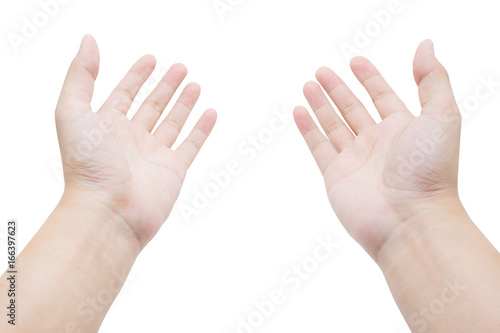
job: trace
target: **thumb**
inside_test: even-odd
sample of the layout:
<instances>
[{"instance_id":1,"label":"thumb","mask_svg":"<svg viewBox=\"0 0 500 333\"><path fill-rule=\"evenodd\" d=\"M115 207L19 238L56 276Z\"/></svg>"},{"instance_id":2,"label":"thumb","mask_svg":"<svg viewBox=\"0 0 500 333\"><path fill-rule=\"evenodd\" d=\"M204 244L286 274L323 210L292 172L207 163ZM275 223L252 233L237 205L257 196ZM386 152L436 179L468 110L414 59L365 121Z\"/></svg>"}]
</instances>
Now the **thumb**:
<instances>
[{"instance_id":1,"label":"thumb","mask_svg":"<svg viewBox=\"0 0 500 333\"><path fill-rule=\"evenodd\" d=\"M418 46L415 56L413 66L413 70L415 81L418 86L419 96L423 114L446 114L459 112L455 101L448 74L443 65L435 57L433 41L429 40L425 40Z\"/></svg>"},{"instance_id":2,"label":"thumb","mask_svg":"<svg viewBox=\"0 0 500 333\"><path fill-rule=\"evenodd\" d=\"M85 35L82 41L78 52L71 64L64 83L55 115L62 112L66 113L70 112L76 114L86 112L90 110L90 104L94 89L94 83L97 77L99 69L99 51L95 39L89 35Z\"/></svg>"}]
</instances>

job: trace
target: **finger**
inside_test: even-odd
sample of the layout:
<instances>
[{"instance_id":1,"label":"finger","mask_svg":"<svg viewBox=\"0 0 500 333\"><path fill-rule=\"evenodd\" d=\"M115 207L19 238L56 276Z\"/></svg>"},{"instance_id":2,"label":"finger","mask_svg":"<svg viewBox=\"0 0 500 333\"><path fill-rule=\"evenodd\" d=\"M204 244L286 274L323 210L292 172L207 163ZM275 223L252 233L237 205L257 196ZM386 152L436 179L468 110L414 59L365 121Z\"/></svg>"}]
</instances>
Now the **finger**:
<instances>
[{"instance_id":1,"label":"finger","mask_svg":"<svg viewBox=\"0 0 500 333\"><path fill-rule=\"evenodd\" d=\"M431 40L425 40L418 47L414 60L414 76L416 84L418 85L419 95L423 113L434 113L438 114L452 110L452 112L459 112L453 93L448 74L445 68L435 57L433 44Z\"/></svg>"},{"instance_id":2,"label":"finger","mask_svg":"<svg viewBox=\"0 0 500 333\"><path fill-rule=\"evenodd\" d=\"M209 109L202 116L198 121L192 131L182 144L178 147L176 151L181 157L184 161L187 167L191 165L204 143L211 132L215 124L217 116L215 110Z\"/></svg>"},{"instance_id":3,"label":"finger","mask_svg":"<svg viewBox=\"0 0 500 333\"><path fill-rule=\"evenodd\" d=\"M158 120L177 89L184 79L187 74L187 70L185 66L181 64L174 64L167 72L150 95L145 100L135 115L132 120L144 126L148 131L152 131Z\"/></svg>"},{"instance_id":4,"label":"finger","mask_svg":"<svg viewBox=\"0 0 500 333\"><path fill-rule=\"evenodd\" d=\"M327 67L321 67L316 73L316 77L318 81L333 101L352 130L357 135L367 128L376 124L375 122L363 105L336 73Z\"/></svg>"},{"instance_id":5,"label":"finger","mask_svg":"<svg viewBox=\"0 0 500 333\"><path fill-rule=\"evenodd\" d=\"M304 94L324 131L329 139L338 151L340 151L354 140L354 136L335 111L320 87L317 83L311 81L304 85Z\"/></svg>"},{"instance_id":6,"label":"finger","mask_svg":"<svg viewBox=\"0 0 500 333\"><path fill-rule=\"evenodd\" d=\"M99 69L99 51L95 39L89 35L85 35L82 41L78 52L71 64L64 83L58 103L57 112L69 112L80 113L90 111L90 104L93 94L95 81L97 77Z\"/></svg>"},{"instance_id":7,"label":"finger","mask_svg":"<svg viewBox=\"0 0 500 333\"><path fill-rule=\"evenodd\" d=\"M351 67L354 74L367 91L372 99L382 119L383 119L393 113L400 112L409 112L406 106L388 84L372 63L365 58L357 56L351 60Z\"/></svg>"},{"instance_id":8,"label":"finger","mask_svg":"<svg viewBox=\"0 0 500 333\"><path fill-rule=\"evenodd\" d=\"M298 128L305 140L322 174L324 174L334 157L338 154L334 147L318 128L308 112L303 106L299 106L295 108L293 113L295 122Z\"/></svg>"},{"instance_id":9,"label":"finger","mask_svg":"<svg viewBox=\"0 0 500 333\"><path fill-rule=\"evenodd\" d=\"M198 100L200 93L200 86L195 83L189 83L184 89L171 111L155 131L154 135L158 138L160 142L164 142L166 146L170 148L174 144L190 113Z\"/></svg>"},{"instance_id":10,"label":"finger","mask_svg":"<svg viewBox=\"0 0 500 333\"><path fill-rule=\"evenodd\" d=\"M156 65L156 59L151 55L146 55L141 58L131 67L129 71L116 87L103 105L100 110L116 110L126 115L139 91L153 71Z\"/></svg>"}]
</instances>

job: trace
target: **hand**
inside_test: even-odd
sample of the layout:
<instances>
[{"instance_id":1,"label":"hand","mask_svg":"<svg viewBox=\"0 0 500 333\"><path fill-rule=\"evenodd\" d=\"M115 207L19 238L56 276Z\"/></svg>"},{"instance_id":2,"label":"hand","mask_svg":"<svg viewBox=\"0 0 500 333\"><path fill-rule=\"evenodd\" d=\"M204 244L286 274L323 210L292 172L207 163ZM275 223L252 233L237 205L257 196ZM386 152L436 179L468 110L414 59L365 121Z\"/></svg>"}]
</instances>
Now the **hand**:
<instances>
[{"instance_id":1,"label":"hand","mask_svg":"<svg viewBox=\"0 0 500 333\"><path fill-rule=\"evenodd\" d=\"M144 56L134 65L98 111L92 112L90 104L99 66L99 54L96 42L91 36L85 36L79 51L71 65L56 110L56 122L62 158L66 186L64 196L71 196L74 202L85 202L90 210L103 207L119 215L123 221L129 225L143 247L156 233L168 216L180 191L186 172L214 126L216 119L215 111L207 109L186 140L174 151L172 147L200 94L200 87L192 82L186 86L171 111L154 132L152 131L173 95L187 74L186 68L180 64L173 65L130 121L127 117L127 113L137 93L155 68L154 56Z\"/></svg>"},{"instance_id":2,"label":"hand","mask_svg":"<svg viewBox=\"0 0 500 333\"><path fill-rule=\"evenodd\" d=\"M366 58L358 57L351 60L352 71L370 95L382 119L377 125L365 108L338 76L328 68L322 68L317 71L316 78L338 108L346 123L336 113L317 83L307 82L303 92L327 136L322 133L304 107L297 107L294 111L295 121L306 141L323 175L330 202L339 219L352 237L360 243L376 261L378 252L392 233L415 216L436 206L440 207L459 204L457 181L460 129L460 114L454 98L446 70L435 57L432 41L427 40L420 45L414 58L414 77L418 87L422 110L419 116L415 117L389 86L374 66Z\"/></svg>"}]
</instances>

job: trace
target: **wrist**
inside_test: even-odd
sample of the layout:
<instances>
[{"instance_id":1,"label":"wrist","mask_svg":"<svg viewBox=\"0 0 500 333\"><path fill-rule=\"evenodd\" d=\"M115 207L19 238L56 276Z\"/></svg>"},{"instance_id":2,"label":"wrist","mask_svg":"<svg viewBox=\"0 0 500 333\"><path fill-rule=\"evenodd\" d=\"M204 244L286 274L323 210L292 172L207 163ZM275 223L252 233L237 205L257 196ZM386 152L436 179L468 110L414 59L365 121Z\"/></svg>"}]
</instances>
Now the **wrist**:
<instances>
[{"instance_id":1,"label":"wrist","mask_svg":"<svg viewBox=\"0 0 500 333\"><path fill-rule=\"evenodd\" d=\"M28 301L22 301L26 320L20 323L22 331L63 332L72 327L71 331L97 332L100 324L109 308L122 287L131 268L141 249L140 244L122 218L101 201L89 196L84 196L74 191L65 191L59 203L47 220L16 260L19 271L24 272L19 287L23 291L22 295L31 295Z\"/></svg>"},{"instance_id":2,"label":"wrist","mask_svg":"<svg viewBox=\"0 0 500 333\"><path fill-rule=\"evenodd\" d=\"M458 199L449 201L439 201L439 205L420 206L410 218L401 221L400 225L386 240L377 253L376 261L383 273L394 298L412 331L418 332L429 331L469 331L476 330L492 332L492 327L499 327L495 312L483 310L498 308L499 294L491 286L497 285L500 277L500 255L474 224Z\"/></svg>"},{"instance_id":3,"label":"wrist","mask_svg":"<svg viewBox=\"0 0 500 333\"><path fill-rule=\"evenodd\" d=\"M95 246L101 246L105 243L116 243L128 248L138 255L143 247L134 230L119 212L118 208L104 198L74 189L67 188L53 213L54 216L61 216L66 224L73 224L74 228L80 232L87 235L95 234L95 241L91 242Z\"/></svg>"},{"instance_id":4,"label":"wrist","mask_svg":"<svg viewBox=\"0 0 500 333\"><path fill-rule=\"evenodd\" d=\"M417 256L422 253L416 250L417 246L420 250L425 250L426 246L436 242L440 242L445 235L448 241L452 241L463 236L463 232L475 227L457 196L452 196L430 201L420 202L405 209L403 214L399 223L378 247L375 253L375 260L382 269L392 266L401 260L413 260L412 256ZM449 250L445 248L444 251Z\"/></svg>"}]
</instances>

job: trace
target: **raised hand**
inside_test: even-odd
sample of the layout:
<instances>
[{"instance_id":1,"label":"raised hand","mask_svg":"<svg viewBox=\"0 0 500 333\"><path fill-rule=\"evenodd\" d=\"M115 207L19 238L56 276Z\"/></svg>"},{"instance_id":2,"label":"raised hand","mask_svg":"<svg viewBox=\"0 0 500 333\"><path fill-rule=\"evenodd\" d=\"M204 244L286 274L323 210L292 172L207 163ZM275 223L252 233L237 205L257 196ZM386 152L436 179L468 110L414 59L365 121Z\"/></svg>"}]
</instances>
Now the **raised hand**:
<instances>
[{"instance_id":1,"label":"raised hand","mask_svg":"<svg viewBox=\"0 0 500 333\"><path fill-rule=\"evenodd\" d=\"M200 94L200 87L194 83L188 84L164 120L153 130L164 110L187 74L186 68L179 63L171 67L131 120L127 118L127 113L141 87L155 68L154 56L145 56L136 62L97 112L92 112L90 104L99 67L99 52L95 41L91 36L86 36L76 57L70 67L56 110L56 121L66 183L65 196L71 197L73 202L86 204L90 210L103 207L117 213L130 227L143 247L154 236L169 214L179 193L187 171L215 124L216 112L208 109L202 116L186 140L173 151L172 147Z\"/></svg>"},{"instance_id":2,"label":"raised hand","mask_svg":"<svg viewBox=\"0 0 500 333\"><path fill-rule=\"evenodd\" d=\"M309 81L304 87L304 93L326 135L322 133L304 107L297 107L294 111L295 121L306 141L323 175L330 202L339 219L353 238L357 240L374 259L388 238L400 227L417 215L433 207L459 204L457 182L460 129L460 114L454 98L446 70L435 57L432 41L426 40L420 45L414 58L414 77L417 84L422 108L420 115L415 117L390 87L373 65L366 58L356 57L351 62L352 71L370 95L383 121L377 124L357 98L339 77L330 69L322 68L317 71L316 78L340 112L345 122L338 115L317 83Z\"/></svg>"}]
</instances>

